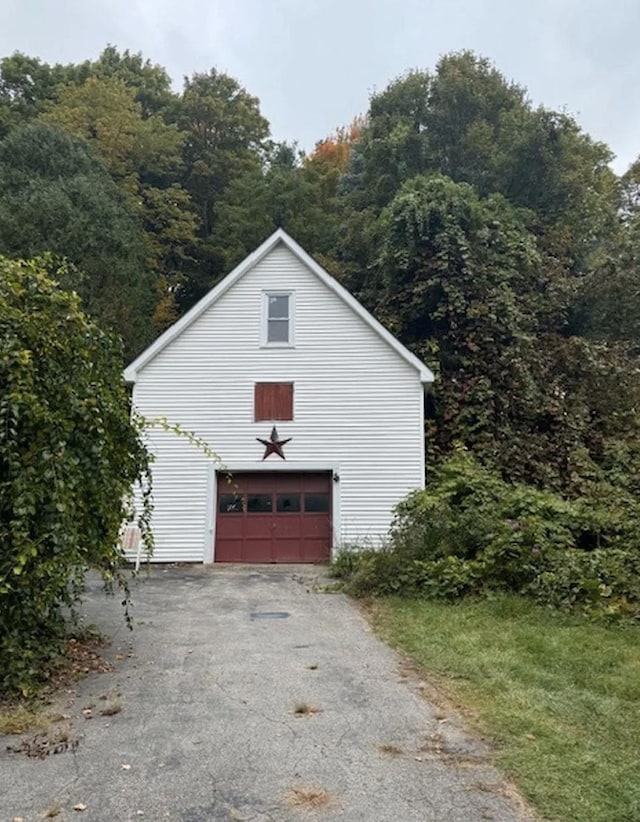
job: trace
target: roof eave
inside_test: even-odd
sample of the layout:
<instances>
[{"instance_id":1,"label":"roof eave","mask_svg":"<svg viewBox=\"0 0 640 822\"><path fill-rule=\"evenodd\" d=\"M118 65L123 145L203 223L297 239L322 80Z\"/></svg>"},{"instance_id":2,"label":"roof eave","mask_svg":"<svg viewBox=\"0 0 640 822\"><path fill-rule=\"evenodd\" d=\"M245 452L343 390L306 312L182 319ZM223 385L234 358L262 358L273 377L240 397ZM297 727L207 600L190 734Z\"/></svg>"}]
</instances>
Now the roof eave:
<instances>
[{"instance_id":1,"label":"roof eave","mask_svg":"<svg viewBox=\"0 0 640 822\"><path fill-rule=\"evenodd\" d=\"M434 380L434 374L422 361L411 352L380 323L351 293L326 271L292 238L279 228L282 233L282 239L289 249L332 290L381 337L407 362L419 372L421 382L430 386Z\"/></svg>"},{"instance_id":2,"label":"roof eave","mask_svg":"<svg viewBox=\"0 0 640 822\"><path fill-rule=\"evenodd\" d=\"M284 233L282 229L278 229L253 252L249 255L177 321L164 332L124 369L124 380L129 383L135 383L139 371L144 367L171 342L176 338L193 322L213 304L248 270L252 267L274 247L281 240Z\"/></svg>"}]
</instances>

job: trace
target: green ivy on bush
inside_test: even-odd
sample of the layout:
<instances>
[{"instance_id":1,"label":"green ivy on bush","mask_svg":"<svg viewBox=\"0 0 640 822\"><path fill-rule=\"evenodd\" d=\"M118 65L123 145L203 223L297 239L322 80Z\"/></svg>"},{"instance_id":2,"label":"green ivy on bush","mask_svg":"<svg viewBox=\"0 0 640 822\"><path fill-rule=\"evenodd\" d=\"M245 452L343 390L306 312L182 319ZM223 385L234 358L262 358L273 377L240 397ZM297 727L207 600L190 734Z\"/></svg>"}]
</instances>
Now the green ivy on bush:
<instances>
[{"instance_id":1,"label":"green ivy on bush","mask_svg":"<svg viewBox=\"0 0 640 822\"><path fill-rule=\"evenodd\" d=\"M522 484L510 484L482 466L465 450L461 448L435 469L426 490L412 493L398 506L388 544L380 551L371 550L342 552L335 563L336 573L345 578L348 589L355 594L397 594L452 599L463 595L502 591L520 592L554 606L615 615L640 616L640 533L637 501L606 485L594 486L592 495L569 501L554 493Z\"/></svg>"},{"instance_id":2,"label":"green ivy on bush","mask_svg":"<svg viewBox=\"0 0 640 822\"><path fill-rule=\"evenodd\" d=\"M48 261L17 261L0 258L0 692L31 692L61 648L65 630L64 612L78 600L87 566L96 567L110 585L127 583L120 570L124 558L117 539L122 520L131 516L130 491L135 482L142 483L143 510L138 521L150 549L148 456L141 437L141 424L131 422L129 403L123 379L120 345L84 315L77 295L62 290L47 274Z\"/></svg>"}]
</instances>

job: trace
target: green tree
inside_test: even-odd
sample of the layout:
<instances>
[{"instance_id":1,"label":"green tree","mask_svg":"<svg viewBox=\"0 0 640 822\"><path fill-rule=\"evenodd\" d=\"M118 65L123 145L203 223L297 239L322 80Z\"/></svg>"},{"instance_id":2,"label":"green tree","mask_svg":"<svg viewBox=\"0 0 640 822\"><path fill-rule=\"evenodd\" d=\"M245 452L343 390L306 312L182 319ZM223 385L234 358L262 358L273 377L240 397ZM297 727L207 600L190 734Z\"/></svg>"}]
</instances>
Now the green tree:
<instances>
[{"instance_id":1,"label":"green tree","mask_svg":"<svg viewBox=\"0 0 640 822\"><path fill-rule=\"evenodd\" d=\"M390 84L388 88L372 97L367 121L357 144L343 186L354 225L346 234L347 240L361 238L355 248L362 257L361 265L368 266L376 247L366 228L406 181L418 175L438 173L472 185L482 197L499 192L515 205L530 210L529 226L571 274L581 274L597 263L603 236L615 229L617 197L615 176L608 166L612 156L607 147L588 138L569 115L540 108L534 109L521 87L507 81L489 61L468 51L442 57L433 73L413 71Z\"/></svg>"},{"instance_id":2,"label":"green tree","mask_svg":"<svg viewBox=\"0 0 640 822\"><path fill-rule=\"evenodd\" d=\"M88 565L99 569L107 581L126 584L119 570L124 556L116 546L120 524L132 514L128 502L133 483L142 482L145 502L139 521L148 539L149 512L147 475L148 459L137 423L131 423L128 398L122 375L120 346L81 311L79 297L60 288L48 275L42 262L0 259L0 591L0 691L30 693L48 663L59 650L65 631L64 608L75 605Z\"/></svg>"},{"instance_id":3,"label":"green tree","mask_svg":"<svg viewBox=\"0 0 640 822\"><path fill-rule=\"evenodd\" d=\"M199 220L197 243L198 266L188 276L179 290L181 310L186 309L226 271L227 253L225 249L224 229L219 230L219 220L226 210L225 195L230 184L240 177L244 179L259 178L267 147L268 123L260 114L258 100L241 87L238 81L212 68L208 73L197 73L185 80L184 90L171 116L186 135L183 153L184 171L182 181L191 198Z\"/></svg>"},{"instance_id":4,"label":"green tree","mask_svg":"<svg viewBox=\"0 0 640 822\"><path fill-rule=\"evenodd\" d=\"M623 347L603 346L559 333L573 295L566 289L562 271L555 273L520 213L499 194L481 199L471 186L442 177L418 177L404 185L376 227L382 248L368 298L387 325L438 371L439 382L431 412L429 442L436 457L450 452L455 441L462 441L488 464L497 465L507 478L534 483L573 494L585 492L587 485L604 481L624 484L631 479L615 475L613 454L620 454L620 462L628 465L640 442L637 410L640 399L640 385L634 365Z\"/></svg>"},{"instance_id":5,"label":"green tree","mask_svg":"<svg viewBox=\"0 0 640 822\"><path fill-rule=\"evenodd\" d=\"M249 166L255 167L260 161L270 127L259 111L259 101L244 90L234 79L211 68L209 73L197 73L186 80L178 112L178 125L188 135L185 147L186 185L198 206L204 238L209 237L214 227L216 201L234 176Z\"/></svg>"},{"instance_id":6,"label":"green tree","mask_svg":"<svg viewBox=\"0 0 640 822\"><path fill-rule=\"evenodd\" d=\"M0 202L0 252L10 256L31 257L47 252L65 257L82 272L82 277L72 283L81 295L88 311L103 327L117 331L125 340L125 356L130 357L152 340L154 333L151 319L156 301L155 283L146 263L147 247L139 218L99 161L92 156L86 144L50 125L36 123L13 130L0 144L0 189L4 193Z\"/></svg>"},{"instance_id":7,"label":"green tree","mask_svg":"<svg viewBox=\"0 0 640 822\"><path fill-rule=\"evenodd\" d=\"M198 219L189 194L181 185L182 165L181 153L185 137L174 124L167 124L159 114L145 114L143 106L137 99L142 90L126 83L131 82L129 62L139 70L141 82L157 78L160 92L164 88L162 75L158 75L158 69L141 63L141 58L120 58L117 53L109 50L100 57L100 66L110 70L112 75L104 78L92 76L81 85L70 85L58 89L58 100L41 118L59 126L69 133L86 140L111 173L114 180L128 196L131 209L137 212L144 227L147 249L146 266L155 279L156 299L153 325L160 331L176 318L175 294L177 289L195 266L196 242Z\"/></svg>"},{"instance_id":8,"label":"green tree","mask_svg":"<svg viewBox=\"0 0 640 822\"><path fill-rule=\"evenodd\" d=\"M117 79L133 90L145 116L159 113L172 107L176 95L171 91L171 81L165 69L144 59L140 53L132 54L127 50L120 52L114 46L107 46L97 60L65 65L58 64L50 65L36 58L17 52L0 60L0 137L4 136L7 131L36 117L57 101L59 88L71 85L81 85L90 77L101 79Z\"/></svg>"},{"instance_id":9,"label":"green tree","mask_svg":"<svg viewBox=\"0 0 640 822\"><path fill-rule=\"evenodd\" d=\"M324 160L307 158L294 146L284 143L275 145L268 154L265 168L252 168L232 179L219 202L217 230L210 244L216 243L216 254L224 263L224 269L229 270L277 228L282 227L311 253L322 259L325 265L335 248L338 227L336 208L336 191L339 172L334 166Z\"/></svg>"},{"instance_id":10,"label":"green tree","mask_svg":"<svg viewBox=\"0 0 640 822\"><path fill-rule=\"evenodd\" d=\"M630 167L620 180L619 226L617 231L610 234L606 253L599 264L581 283L580 293L575 308L573 323L576 330L589 336L612 341L625 341L631 344L636 352L640 352L640 157Z\"/></svg>"},{"instance_id":11,"label":"green tree","mask_svg":"<svg viewBox=\"0 0 640 822\"><path fill-rule=\"evenodd\" d=\"M112 45L108 45L96 60L89 64L90 75L102 79L118 79L128 87L135 90L135 99L140 105L144 117L164 113L174 105L176 96L171 87L171 78L163 67L144 59L141 53L132 53L127 49L122 52Z\"/></svg>"},{"instance_id":12,"label":"green tree","mask_svg":"<svg viewBox=\"0 0 640 822\"><path fill-rule=\"evenodd\" d=\"M88 64L62 66L58 64L52 66L36 58L30 57L19 52L0 60L0 138L6 135L10 130L35 118L52 102L57 98L57 89L59 85L71 82L81 82L89 73Z\"/></svg>"},{"instance_id":13,"label":"green tree","mask_svg":"<svg viewBox=\"0 0 640 822\"><path fill-rule=\"evenodd\" d=\"M102 79L90 76L83 84L62 86L58 90L58 100L42 117L44 121L56 124L69 133L86 140L121 186L135 196L146 175L161 178L167 174L176 174L180 164L180 151L185 138L175 126L166 124L159 115L143 116L142 105L135 100L136 92L117 77Z\"/></svg>"}]
</instances>

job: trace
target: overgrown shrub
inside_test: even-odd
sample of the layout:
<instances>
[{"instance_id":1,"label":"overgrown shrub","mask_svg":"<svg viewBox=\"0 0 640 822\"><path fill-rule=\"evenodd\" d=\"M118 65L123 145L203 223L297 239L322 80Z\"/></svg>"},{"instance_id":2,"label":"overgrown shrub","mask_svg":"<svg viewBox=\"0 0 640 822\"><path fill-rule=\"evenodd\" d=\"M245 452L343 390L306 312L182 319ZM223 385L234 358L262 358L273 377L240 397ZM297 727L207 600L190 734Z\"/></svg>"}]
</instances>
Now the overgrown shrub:
<instances>
[{"instance_id":1,"label":"overgrown shrub","mask_svg":"<svg viewBox=\"0 0 640 822\"><path fill-rule=\"evenodd\" d=\"M640 617L640 554L637 550L627 551L615 548L590 551L574 550L559 552L549 557L543 568L525 589L525 593L555 607L590 612L597 612L614 617L632 616L636 618Z\"/></svg>"},{"instance_id":2,"label":"overgrown shrub","mask_svg":"<svg viewBox=\"0 0 640 822\"><path fill-rule=\"evenodd\" d=\"M480 465L466 450L458 449L454 455L436 468L426 490L412 493L397 508L388 544L380 551L366 551L338 559L350 591L357 595L390 593L445 598L496 591L521 592L555 606L618 614L640 614L640 529L638 525L638 505L634 499L608 486L596 486L592 496L569 501L555 493L520 484L510 484Z\"/></svg>"},{"instance_id":3,"label":"overgrown shrub","mask_svg":"<svg viewBox=\"0 0 640 822\"><path fill-rule=\"evenodd\" d=\"M0 257L0 692L31 692L52 658L60 651L65 629L64 612L78 600L87 566L97 567L107 581L127 584L119 570L124 556L117 546L118 529L127 514L131 486L138 480L147 488L140 524L148 541L149 501L147 479L148 459L138 426L131 423L128 398L123 381L120 345L85 316L75 294L61 290L37 261L13 261Z\"/></svg>"}]
</instances>

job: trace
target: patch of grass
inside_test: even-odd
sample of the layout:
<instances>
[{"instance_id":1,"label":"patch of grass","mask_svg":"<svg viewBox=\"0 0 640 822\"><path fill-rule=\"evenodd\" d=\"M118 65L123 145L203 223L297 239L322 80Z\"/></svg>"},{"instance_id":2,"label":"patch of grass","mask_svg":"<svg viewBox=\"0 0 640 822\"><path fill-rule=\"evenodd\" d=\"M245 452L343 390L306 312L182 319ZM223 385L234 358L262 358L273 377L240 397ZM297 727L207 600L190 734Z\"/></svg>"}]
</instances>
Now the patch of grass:
<instances>
[{"instance_id":1,"label":"patch of grass","mask_svg":"<svg viewBox=\"0 0 640 822\"><path fill-rule=\"evenodd\" d=\"M509 773L526 796L549 820L607 822L640 819L640 781L637 777L637 755L640 736L640 628L636 626L607 626L560 614L516 597L504 597L480 601L463 601L453 604L394 598L377 601L370 612L375 626L386 639L412 656L446 694L468 712L475 727L494 738L499 747L496 763Z\"/></svg>"},{"instance_id":2,"label":"patch of grass","mask_svg":"<svg viewBox=\"0 0 640 822\"><path fill-rule=\"evenodd\" d=\"M111 665L100 655L100 649L109 643L107 638L98 634L94 626L89 626L76 636L68 639L65 654L58 659L54 669L47 672L47 678L37 695L30 697L16 697L4 698L0 693L0 735L36 734L40 738L47 739L54 746L67 740L57 738L64 732L53 726L69 719L68 715L60 711L60 698L63 691L73 686L75 682L91 673L105 672L111 670ZM109 716L120 711L119 702L115 701L104 708L103 715ZM106 699L110 696L105 694L100 697ZM92 710L87 709L89 715Z\"/></svg>"},{"instance_id":3,"label":"patch of grass","mask_svg":"<svg viewBox=\"0 0 640 822\"><path fill-rule=\"evenodd\" d=\"M56 721L46 715L41 704L25 701L23 702L14 702L0 703L0 735L16 735L31 731L45 733L49 731L52 721Z\"/></svg>"},{"instance_id":4,"label":"patch of grass","mask_svg":"<svg viewBox=\"0 0 640 822\"><path fill-rule=\"evenodd\" d=\"M330 802L330 797L327 791L323 789L313 788L292 788L287 794L286 801L292 808L300 810L316 810L322 808L326 808Z\"/></svg>"}]
</instances>

